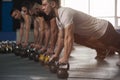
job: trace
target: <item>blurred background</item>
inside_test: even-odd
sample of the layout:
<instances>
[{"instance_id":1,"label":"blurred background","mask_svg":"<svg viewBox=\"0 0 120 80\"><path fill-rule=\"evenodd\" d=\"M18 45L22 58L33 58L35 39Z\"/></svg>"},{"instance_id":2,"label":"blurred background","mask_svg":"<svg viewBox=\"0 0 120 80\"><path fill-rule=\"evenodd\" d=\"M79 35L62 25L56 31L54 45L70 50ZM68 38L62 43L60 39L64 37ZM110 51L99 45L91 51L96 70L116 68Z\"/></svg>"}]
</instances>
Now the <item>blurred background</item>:
<instances>
[{"instance_id":1,"label":"blurred background","mask_svg":"<svg viewBox=\"0 0 120 80\"><path fill-rule=\"evenodd\" d=\"M19 30L20 24L18 20L11 19L13 18L10 16L10 13L12 9L12 8L16 8L20 9L21 5L24 1L32 1L41 2L41 0L0 0L0 41L5 40L17 40L17 37L19 34L17 31L18 28Z\"/></svg>"},{"instance_id":2,"label":"blurred background","mask_svg":"<svg viewBox=\"0 0 120 80\"><path fill-rule=\"evenodd\" d=\"M113 24L116 29L120 29L120 0L61 0L61 6L70 7L84 12L95 17L105 19L109 21ZM16 29L19 29L19 22L17 20L13 20L10 15L10 12L13 7L15 7L20 8L20 4L24 1L26 0L24 0L0 0L0 40L16 40ZM41 0L27 0L28 1L34 1L41 2Z\"/></svg>"}]
</instances>

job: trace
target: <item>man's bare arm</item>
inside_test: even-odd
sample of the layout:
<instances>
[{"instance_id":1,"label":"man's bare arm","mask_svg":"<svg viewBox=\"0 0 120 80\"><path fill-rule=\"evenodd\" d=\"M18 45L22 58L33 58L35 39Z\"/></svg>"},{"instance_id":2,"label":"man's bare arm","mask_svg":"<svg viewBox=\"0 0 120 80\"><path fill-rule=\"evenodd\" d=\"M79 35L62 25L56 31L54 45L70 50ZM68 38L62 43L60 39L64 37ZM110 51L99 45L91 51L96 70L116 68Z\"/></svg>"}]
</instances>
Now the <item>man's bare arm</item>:
<instances>
[{"instance_id":1,"label":"man's bare arm","mask_svg":"<svg viewBox=\"0 0 120 80\"><path fill-rule=\"evenodd\" d=\"M73 46L74 37L73 30L74 32L74 27L73 29L74 25L72 24L71 24L65 28L65 32L64 45L64 53L63 58L67 60L68 60L69 57Z\"/></svg>"},{"instance_id":2,"label":"man's bare arm","mask_svg":"<svg viewBox=\"0 0 120 80\"><path fill-rule=\"evenodd\" d=\"M19 43L23 42L22 41L23 35L24 30L23 32L23 23L21 21L20 25L20 29L19 33L20 31L19 36L19 40L20 38Z\"/></svg>"},{"instance_id":3,"label":"man's bare arm","mask_svg":"<svg viewBox=\"0 0 120 80\"><path fill-rule=\"evenodd\" d=\"M25 19L25 41L23 42L28 43L29 35L31 23L30 18L27 14L24 19Z\"/></svg>"},{"instance_id":4,"label":"man's bare arm","mask_svg":"<svg viewBox=\"0 0 120 80\"><path fill-rule=\"evenodd\" d=\"M50 20L51 32L50 44L50 48L53 52L54 51L57 39L58 35L58 28L56 23L56 19L54 18Z\"/></svg>"},{"instance_id":5,"label":"man's bare arm","mask_svg":"<svg viewBox=\"0 0 120 80\"><path fill-rule=\"evenodd\" d=\"M40 34L39 37L40 35L39 44L42 46L45 34L45 22L43 18L41 17L39 17L39 25L40 27L39 32Z\"/></svg>"},{"instance_id":6,"label":"man's bare arm","mask_svg":"<svg viewBox=\"0 0 120 80\"><path fill-rule=\"evenodd\" d=\"M50 28L46 22L45 25L45 40L44 38L45 42L44 48L47 49L50 37Z\"/></svg>"},{"instance_id":7,"label":"man's bare arm","mask_svg":"<svg viewBox=\"0 0 120 80\"><path fill-rule=\"evenodd\" d=\"M58 35L57 46L55 51L55 55L57 58L60 54L64 46L64 29L60 29L62 30L59 30Z\"/></svg>"},{"instance_id":8,"label":"man's bare arm","mask_svg":"<svg viewBox=\"0 0 120 80\"><path fill-rule=\"evenodd\" d=\"M38 38L39 34L38 36L39 29L39 26L37 21L35 17L34 22L34 43L36 44L38 41L39 36Z\"/></svg>"}]
</instances>

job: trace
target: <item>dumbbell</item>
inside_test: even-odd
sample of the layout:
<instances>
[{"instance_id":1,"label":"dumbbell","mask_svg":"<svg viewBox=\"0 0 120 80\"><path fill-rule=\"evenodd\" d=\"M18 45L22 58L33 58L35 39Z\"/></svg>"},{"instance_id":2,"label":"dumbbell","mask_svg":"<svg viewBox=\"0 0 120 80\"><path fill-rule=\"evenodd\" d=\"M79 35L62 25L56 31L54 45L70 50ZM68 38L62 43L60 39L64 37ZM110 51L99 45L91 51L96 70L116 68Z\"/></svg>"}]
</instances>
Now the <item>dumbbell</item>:
<instances>
[{"instance_id":1,"label":"dumbbell","mask_svg":"<svg viewBox=\"0 0 120 80\"><path fill-rule=\"evenodd\" d=\"M2 51L3 53L7 53L8 51L8 45L7 47L8 41L2 41Z\"/></svg>"},{"instance_id":2,"label":"dumbbell","mask_svg":"<svg viewBox=\"0 0 120 80\"><path fill-rule=\"evenodd\" d=\"M12 52L15 53L16 43L16 41L12 41Z\"/></svg>"},{"instance_id":3,"label":"dumbbell","mask_svg":"<svg viewBox=\"0 0 120 80\"><path fill-rule=\"evenodd\" d=\"M49 65L50 59L53 54L54 56L54 52L52 53L50 53L46 52L44 58L44 65Z\"/></svg>"},{"instance_id":4,"label":"dumbbell","mask_svg":"<svg viewBox=\"0 0 120 80\"><path fill-rule=\"evenodd\" d=\"M34 60L35 62L39 62L39 60L42 65L44 64L44 60L46 55L45 52L48 50L43 51L36 49L36 50L34 54Z\"/></svg>"},{"instance_id":5,"label":"dumbbell","mask_svg":"<svg viewBox=\"0 0 120 80\"><path fill-rule=\"evenodd\" d=\"M0 50L2 54L6 53L6 48L5 41L1 41L1 45L0 43L1 47L0 45Z\"/></svg>"},{"instance_id":6,"label":"dumbbell","mask_svg":"<svg viewBox=\"0 0 120 80\"><path fill-rule=\"evenodd\" d=\"M14 53L14 50L16 46L16 41L10 41L9 44L10 52L13 53Z\"/></svg>"},{"instance_id":7,"label":"dumbbell","mask_svg":"<svg viewBox=\"0 0 120 80\"><path fill-rule=\"evenodd\" d=\"M51 73L56 73L58 68L58 61L54 59L50 61L48 65L49 67L49 69Z\"/></svg>"},{"instance_id":8,"label":"dumbbell","mask_svg":"<svg viewBox=\"0 0 120 80\"><path fill-rule=\"evenodd\" d=\"M17 57L18 55L19 57L20 53L22 46L21 44L16 44L15 48L14 49L14 53Z\"/></svg>"},{"instance_id":9,"label":"dumbbell","mask_svg":"<svg viewBox=\"0 0 120 80\"><path fill-rule=\"evenodd\" d=\"M57 76L58 78L63 79L67 79L69 76L68 69L69 71L69 63L64 64L60 64L58 63Z\"/></svg>"},{"instance_id":10,"label":"dumbbell","mask_svg":"<svg viewBox=\"0 0 120 80\"><path fill-rule=\"evenodd\" d=\"M49 64L49 68L50 72L55 73L56 73L58 78L62 79L66 79L70 76L69 75L68 71L70 66L69 67L69 63L63 64L59 64L58 60L54 60L54 59L50 61Z\"/></svg>"},{"instance_id":11,"label":"dumbbell","mask_svg":"<svg viewBox=\"0 0 120 80\"><path fill-rule=\"evenodd\" d=\"M2 52L4 51L2 45L3 47L2 42L0 42L0 53L4 53Z\"/></svg>"},{"instance_id":12,"label":"dumbbell","mask_svg":"<svg viewBox=\"0 0 120 80\"><path fill-rule=\"evenodd\" d=\"M39 60L42 66L43 64L44 66L44 62L46 58L46 53L45 53L47 50L43 51L41 51L39 55Z\"/></svg>"},{"instance_id":13,"label":"dumbbell","mask_svg":"<svg viewBox=\"0 0 120 80\"><path fill-rule=\"evenodd\" d=\"M39 60L42 65L48 65L49 63L50 57L51 56L44 53L45 54L41 54L43 53L39 54Z\"/></svg>"},{"instance_id":14,"label":"dumbbell","mask_svg":"<svg viewBox=\"0 0 120 80\"><path fill-rule=\"evenodd\" d=\"M41 52L40 50L35 50L34 55L33 53L33 58L35 62L39 62L39 59Z\"/></svg>"},{"instance_id":15,"label":"dumbbell","mask_svg":"<svg viewBox=\"0 0 120 80\"><path fill-rule=\"evenodd\" d=\"M48 62L49 58L50 57L46 56L46 54L40 54L39 59L39 60L41 64L42 65L46 65Z\"/></svg>"},{"instance_id":16,"label":"dumbbell","mask_svg":"<svg viewBox=\"0 0 120 80\"><path fill-rule=\"evenodd\" d=\"M51 55L47 55L46 53L44 60L44 65L49 65L49 62Z\"/></svg>"},{"instance_id":17,"label":"dumbbell","mask_svg":"<svg viewBox=\"0 0 120 80\"><path fill-rule=\"evenodd\" d=\"M26 52L27 49L22 47L20 53L21 58L23 58L27 57L27 50Z\"/></svg>"},{"instance_id":18,"label":"dumbbell","mask_svg":"<svg viewBox=\"0 0 120 80\"><path fill-rule=\"evenodd\" d=\"M42 66L43 64L44 66L45 54L41 53L39 56L39 60Z\"/></svg>"},{"instance_id":19,"label":"dumbbell","mask_svg":"<svg viewBox=\"0 0 120 80\"><path fill-rule=\"evenodd\" d=\"M12 41L6 41L6 45L5 50L6 48L6 53L12 53L13 50L12 45Z\"/></svg>"},{"instance_id":20,"label":"dumbbell","mask_svg":"<svg viewBox=\"0 0 120 80\"><path fill-rule=\"evenodd\" d=\"M26 47L22 47L21 49L20 56L23 58L29 57L28 56L30 49L30 42Z\"/></svg>"},{"instance_id":21,"label":"dumbbell","mask_svg":"<svg viewBox=\"0 0 120 80\"><path fill-rule=\"evenodd\" d=\"M33 60L34 58L34 54L36 49L34 48L30 48L28 51L28 56L29 60Z\"/></svg>"},{"instance_id":22,"label":"dumbbell","mask_svg":"<svg viewBox=\"0 0 120 80\"><path fill-rule=\"evenodd\" d=\"M28 56L30 60L33 60L37 62L40 60L38 60L39 58L39 50L36 48L35 48L34 44L31 43L30 48L28 51Z\"/></svg>"},{"instance_id":23,"label":"dumbbell","mask_svg":"<svg viewBox=\"0 0 120 80\"><path fill-rule=\"evenodd\" d=\"M0 52L1 54L3 50L2 49L2 42L0 42Z\"/></svg>"}]
</instances>

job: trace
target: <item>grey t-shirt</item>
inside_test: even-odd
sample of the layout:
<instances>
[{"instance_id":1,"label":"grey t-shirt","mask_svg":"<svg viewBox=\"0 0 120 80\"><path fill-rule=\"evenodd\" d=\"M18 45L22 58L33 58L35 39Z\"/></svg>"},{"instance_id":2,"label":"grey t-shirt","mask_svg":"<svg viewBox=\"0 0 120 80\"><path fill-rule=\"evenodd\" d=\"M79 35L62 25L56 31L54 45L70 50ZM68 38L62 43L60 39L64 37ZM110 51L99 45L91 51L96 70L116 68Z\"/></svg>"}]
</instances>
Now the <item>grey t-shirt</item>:
<instances>
[{"instance_id":1,"label":"grey t-shirt","mask_svg":"<svg viewBox=\"0 0 120 80\"><path fill-rule=\"evenodd\" d=\"M57 24L59 28L59 29L68 27L71 23L72 24L74 25L74 33L78 34L79 35L84 38L91 38L98 39L102 36L103 36L106 30L108 25L108 21L102 19L98 19L82 12L80 11L79 11L69 8L62 7L58 9L59 20L57 17L56 20Z\"/></svg>"}]
</instances>

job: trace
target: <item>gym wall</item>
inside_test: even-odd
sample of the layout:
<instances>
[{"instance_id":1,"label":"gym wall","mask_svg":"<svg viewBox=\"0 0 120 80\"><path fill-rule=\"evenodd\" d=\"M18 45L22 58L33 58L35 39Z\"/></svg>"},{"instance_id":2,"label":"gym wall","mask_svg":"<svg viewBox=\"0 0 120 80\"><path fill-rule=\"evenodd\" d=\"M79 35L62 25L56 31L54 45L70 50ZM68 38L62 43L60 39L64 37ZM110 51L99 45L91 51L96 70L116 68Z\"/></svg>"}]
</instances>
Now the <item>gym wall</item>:
<instances>
[{"instance_id":1,"label":"gym wall","mask_svg":"<svg viewBox=\"0 0 120 80\"><path fill-rule=\"evenodd\" d=\"M12 8L13 4L12 0L0 0L0 12L1 10L0 14L1 12L0 19L0 25L1 23L0 27L1 31L0 32L0 40L15 40L16 38L16 34L17 33L13 32L13 23L12 19L10 15L10 12Z\"/></svg>"},{"instance_id":2,"label":"gym wall","mask_svg":"<svg viewBox=\"0 0 120 80\"><path fill-rule=\"evenodd\" d=\"M20 30L18 30L20 26L19 25L19 21L15 20L14 21L10 15L10 13L13 7L18 8L20 8L20 4L24 1L28 1L26 0L0 0L0 41L3 40L17 40L18 38L19 32L18 31ZM35 1L41 3L41 0L27 0L30 1ZM33 41L33 37L32 35L30 41ZM32 32L33 31L29 32L32 33Z\"/></svg>"},{"instance_id":3,"label":"gym wall","mask_svg":"<svg viewBox=\"0 0 120 80\"><path fill-rule=\"evenodd\" d=\"M13 9L14 7L20 9L21 6L19 5L21 4L25 1L28 1L41 3L41 0L13 0ZM20 24L19 21L14 20L13 23L13 27L15 32L16 30L16 40L19 40L19 33L20 35L19 31L19 27L21 26L17 26ZM30 35L29 42L33 42L34 41L33 28L33 26L31 32L30 30ZM24 40L24 39L23 38L23 40Z\"/></svg>"},{"instance_id":4,"label":"gym wall","mask_svg":"<svg viewBox=\"0 0 120 80\"><path fill-rule=\"evenodd\" d=\"M16 33L16 39L18 42L19 38L20 33L19 32L20 24L18 20L13 20L13 29ZM34 1L32 0L13 0L13 8L15 8L20 9L21 5L19 4L21 4L25 1ZM29 34L30 34L29 42L33 42L34 40L33 30L31 30ZM23 39L24 41L24 36Z\"/></svg>"},{"instance_id":5,"label":"gym wall","mask_svg":"<svg viewBox=\"0 0 120 80\"><path fill-rule=\"evenodd\" d=\"M2 9L2 1L0 0L0 14L2 11L1 12ZM1 30L1 25L2 27L1 23L2 25L1 14L0 16L0 32Z\"/></svg>"}]
</instances>

